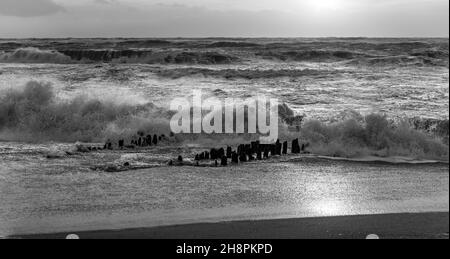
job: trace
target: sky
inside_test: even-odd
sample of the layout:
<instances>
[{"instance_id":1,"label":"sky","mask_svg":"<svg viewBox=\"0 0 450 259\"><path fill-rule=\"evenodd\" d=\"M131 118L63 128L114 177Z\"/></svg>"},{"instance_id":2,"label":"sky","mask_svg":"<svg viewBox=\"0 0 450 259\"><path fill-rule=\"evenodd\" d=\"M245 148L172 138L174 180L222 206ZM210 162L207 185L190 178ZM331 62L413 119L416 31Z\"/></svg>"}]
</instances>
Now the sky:
<instances>
[{"instance_id":1,"label":"sky","mask_svg":"<svg viewBox=\"0 0 450 259\"><path fill-rule=\"evenodd\" d=\"M0 0L0 38L60 37L449 37L449 0L76 0Z\"/></svg>"}]
</instances>

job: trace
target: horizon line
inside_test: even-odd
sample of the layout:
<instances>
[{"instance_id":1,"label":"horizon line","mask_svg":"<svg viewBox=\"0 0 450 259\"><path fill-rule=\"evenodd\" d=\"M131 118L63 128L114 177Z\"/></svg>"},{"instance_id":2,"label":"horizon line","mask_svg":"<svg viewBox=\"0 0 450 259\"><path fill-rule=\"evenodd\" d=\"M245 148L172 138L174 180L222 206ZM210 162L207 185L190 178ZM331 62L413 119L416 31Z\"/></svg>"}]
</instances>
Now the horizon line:
<instances>
[{"instance_id":1,"label":"horizon line","mask_svg":"<svg viewBox=\"0 0 450 259\"><path fill-rule=\"evenodd\" d=\"M126 36L98 36L90 37L86 36L80 37L72 37L70 36L58 37L0 37L0 40L8 40L19 39L23 40L38 39L277 39L275 38L282 39L449 39L450 35L445 36L141 36L143 37L133 36L128 37Z\"/></svg>"}]
</instances>

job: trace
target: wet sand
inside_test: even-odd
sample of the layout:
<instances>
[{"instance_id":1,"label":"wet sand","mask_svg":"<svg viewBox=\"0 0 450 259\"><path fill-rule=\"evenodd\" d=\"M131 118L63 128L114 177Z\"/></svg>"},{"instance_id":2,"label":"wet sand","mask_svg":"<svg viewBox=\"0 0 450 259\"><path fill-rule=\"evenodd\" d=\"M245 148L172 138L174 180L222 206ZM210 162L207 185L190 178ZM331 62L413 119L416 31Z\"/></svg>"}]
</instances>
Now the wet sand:
<instances>
[{"instance_id":1,"label":"wet sand","mask_svg":"<svg viewBox=\"0 0 450 259\"><path fill-rule=\"evenodd\" d=\"M106 230L82 232L69 232L77 234L82 239L364 239L371 234L375 234L382 239L449 239L449 212L440 213L396 214L355 216L291 219L225 222L219 223L208 223L161 227L118 230ZM27 235L14 238L37 239L64 239L69 233Z\"/></svg>"}]
</instances>

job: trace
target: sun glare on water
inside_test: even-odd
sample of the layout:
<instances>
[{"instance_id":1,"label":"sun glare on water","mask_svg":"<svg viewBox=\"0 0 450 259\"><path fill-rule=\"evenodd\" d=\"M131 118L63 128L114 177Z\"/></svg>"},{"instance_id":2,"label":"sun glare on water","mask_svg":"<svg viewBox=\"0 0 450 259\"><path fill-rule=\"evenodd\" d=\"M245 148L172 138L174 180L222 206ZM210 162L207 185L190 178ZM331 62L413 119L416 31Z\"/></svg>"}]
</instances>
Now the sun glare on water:
<instances>
[{"instance_id":1,"label":"sun glare on water","mask_svg":"<svg viewBox=\"0 0 450 259\"><path fill-rule=\"evenodd\" d=\"M315 203L313 207L314 212L322 216L333 216L344 215L348 213L346 204L341 201L337 201L326 200Z\"/></svg>"}]
</instances>

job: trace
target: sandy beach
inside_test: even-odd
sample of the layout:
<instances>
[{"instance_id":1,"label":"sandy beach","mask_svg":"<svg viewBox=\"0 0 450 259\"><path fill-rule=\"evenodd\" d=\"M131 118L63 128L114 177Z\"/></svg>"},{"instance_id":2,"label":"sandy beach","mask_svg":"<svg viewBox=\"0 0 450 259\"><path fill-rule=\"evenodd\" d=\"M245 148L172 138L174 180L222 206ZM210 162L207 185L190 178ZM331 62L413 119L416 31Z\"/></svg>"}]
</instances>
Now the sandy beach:
<instances>
[{"instance_id":1,"label":"sandy beach","mask_svg":"<svg viewBox=\"0 0 450 259\"><path fill-rule=\"evenodd\" d=\"M248 221L196 224L150 228L129 229L121 230L102 230L77 233L75 232L48 234L42 234L13 237L27 239L64 239L69 234L75 233L82 239L364 239L371 234L375 234L382 239L449 239L449 212L441 213L395 214L314 218Z\"/></svg>"}]
</instances>

